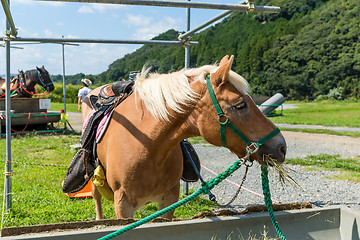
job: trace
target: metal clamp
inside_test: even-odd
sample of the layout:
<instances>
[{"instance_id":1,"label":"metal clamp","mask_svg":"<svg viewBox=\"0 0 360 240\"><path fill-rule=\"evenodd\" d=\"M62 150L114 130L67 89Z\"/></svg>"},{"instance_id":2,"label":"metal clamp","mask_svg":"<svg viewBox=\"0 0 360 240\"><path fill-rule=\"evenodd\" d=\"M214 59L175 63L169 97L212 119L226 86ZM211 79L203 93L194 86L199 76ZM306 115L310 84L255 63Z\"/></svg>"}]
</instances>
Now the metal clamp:
<instances>
[{"instance_id":1,"label":"metal clamp","mask_svg":"<svg viewBox=\"0 0 360 240\"><path fill-rule=\"evenodd\" d=\"M249 12L254 12L255 8L255 4L254 0L248 0L247 4L248 6L247 14Z\"/></svg>"},{"instance_id":2,"label":"metal clamp","mask_svg":"<svg viewBox=\"0 0 360 240\"><path fill-rule=\"evenodd\" d=\"M4 175L7 176L12 176L13 175L13 171L7 171L9 172L4 172Z\"/></svg>"},{"instance_id":3,"label":"metal clamp","mask_svg":"<svg viewBox=\"0 0 360 240\"><path fill-rule=\"evenodd\" d=\"M258 151L259 147L257 143L253 142L248 146L246 148L247 155L248 154L250 155L256 153Z\"/></svg>"}]
</instances>

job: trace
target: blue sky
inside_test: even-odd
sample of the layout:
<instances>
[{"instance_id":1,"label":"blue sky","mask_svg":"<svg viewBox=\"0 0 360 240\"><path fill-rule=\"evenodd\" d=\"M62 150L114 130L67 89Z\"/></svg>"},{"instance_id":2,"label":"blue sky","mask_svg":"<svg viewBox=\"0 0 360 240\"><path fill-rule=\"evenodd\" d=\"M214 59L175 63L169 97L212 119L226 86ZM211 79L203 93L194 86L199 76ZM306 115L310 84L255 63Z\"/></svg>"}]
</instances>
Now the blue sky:
<instances>
[{"instance_id":1,"label":"blue sky","mask_svg":"<svg viewBox=\"0 0 360 240\"><path fill-rule=\"evenodd\" d=\"M18 29L18 37L32 37L59 38L63 36L67 38L87 38L131 40L148 40L155 36L172 28L179 31L185 31L186 25L186 10L182 8L176 8L141 6L102 4L54 2L47 2L31 0L10 0L10 7L15 25ZM65 46L65 63L66 75L79 73L92 74L98 74L106 70L113 61L142 46L138 45L92 44L84 43L79 46ZM43 44L20 45L25 49L11 49L11 72L16 74L18 70L27 70L32 69L43 64L50 74L62 74L62 57L61 44ZM191 28L196 27L222 12L222 10L191 9ZM5 49L0 47L0 74L5 74ZM5 32L5 14L1 7L0 22ZM196 0L196 2L213 2L222 3L222 1L206 0ZM235 4L239 2L235 0L227 0L226 3Z\"/></svg>"}]
</instances>

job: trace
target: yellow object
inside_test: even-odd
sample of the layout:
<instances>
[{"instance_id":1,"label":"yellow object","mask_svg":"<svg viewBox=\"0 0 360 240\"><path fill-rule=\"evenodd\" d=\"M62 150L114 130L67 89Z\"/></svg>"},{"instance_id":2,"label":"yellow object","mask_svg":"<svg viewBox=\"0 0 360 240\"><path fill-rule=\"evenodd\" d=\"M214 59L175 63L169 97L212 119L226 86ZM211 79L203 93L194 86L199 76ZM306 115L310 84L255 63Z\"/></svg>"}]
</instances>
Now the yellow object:
<instances>
[{"instance_id":1,"label":"yellow object","mask_svg":"<svg viewBox=\"0 0 360 240\"><path fill-rule=\"evenodd\" d=\"M68 118L68 114L64 113L61 113L60 120L61 118L61 122L66 122L67 118Z\"/></svg>"},{"instance_id":2,"label":"yellow object","mask_svg":"<svg viewBox=\"0 0 360 240\"><path fill-rule=\"evenodd\" d=\"M100 166L99 166L95 169L94 173L93 178L92 180L94 184L103 197L105 197L107 200L114 201L114 196L113 192L109 186L106 180L106 178L102 167Z\"/></svg>"}]
</instances>

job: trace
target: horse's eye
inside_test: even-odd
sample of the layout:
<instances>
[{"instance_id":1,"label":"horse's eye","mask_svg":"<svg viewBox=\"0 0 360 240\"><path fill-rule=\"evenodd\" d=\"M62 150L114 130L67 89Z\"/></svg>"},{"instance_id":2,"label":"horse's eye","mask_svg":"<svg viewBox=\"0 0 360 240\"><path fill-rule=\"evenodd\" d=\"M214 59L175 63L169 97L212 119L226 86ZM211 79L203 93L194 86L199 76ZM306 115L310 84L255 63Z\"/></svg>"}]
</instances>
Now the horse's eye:
<instances>
[{"instance_id":1,"label":"horse's eye","mask_svg":"<svg viewBox=\"0 0 360 240\"><path fill-rule=\"evenodd\" d=\"M245 101L243 101L239 103L232 107L237 110L241 110L245 108L247 107L245 106L247 106Z\"/></svg>"}]
</instances>

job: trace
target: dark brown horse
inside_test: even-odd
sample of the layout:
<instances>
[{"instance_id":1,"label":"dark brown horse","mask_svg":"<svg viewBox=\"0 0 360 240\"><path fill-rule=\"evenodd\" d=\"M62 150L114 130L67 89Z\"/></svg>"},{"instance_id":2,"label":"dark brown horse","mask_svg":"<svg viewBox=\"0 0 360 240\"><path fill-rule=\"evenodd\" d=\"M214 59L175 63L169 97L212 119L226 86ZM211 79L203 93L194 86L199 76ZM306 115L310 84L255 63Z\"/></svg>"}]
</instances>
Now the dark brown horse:
<instances>
[{"instance_id":1,"label":"dark brown horse","mask_svg":"<svg viewBox=\"0 0 360 240\"><path fill-rule=\"evenodd\" d=\"M22 72L11 80L11 84L10 88L11 92L11 97L24 98L29 98L35 95L40 95L36 93L35 84L39 84L48 92L54 91L54 86L50 78L48 71L43 66L40 68L36 67L36 69L26 71L25 73ZM5 79L0 78L0 97L5 97Z\"/></svg>"},{"instance_id":2,"label":"dark brown horse","mask_svg":"<svg viewBox=\"0 0 360 240\"><path fill-rule=\"evenodd\" d=\"M248 93L248 84L241 76L230 70L234 58L226 56L221 60L219 66L209 65L194 69L184 70L169 74L149 74L145 68L135 81L134 92L115 109L106 132L97 147L98 158L105 172L108 183L114 195L114 205L117 218L126 218L133 217L134 212L146 203L158 201L160 210L177 201L179 197L180 180L183 169L182 153L179 144L181 140L196 136L202 136L210 143L217 146L221 146L219 118L212 102L206 83L207 75L220 107L229 120L252 142L257 142L275 130L276 126L260 112ZM250 158L264 165L263 156L271 157L280 164L285 160L286 144L281 132L277 134L261 146ZM244 156L246 151L246 144L226 126L226 140L228 149L238 156ZM97 213L97 219L102 219L101 196L94 186L93 191ZM87 97L83 103L83 120L91 110ZM173 211L163 216L172 220ZM90 94L94 95L98 93L101 88L97 88Z\"/></svg>"}]
</instances>

